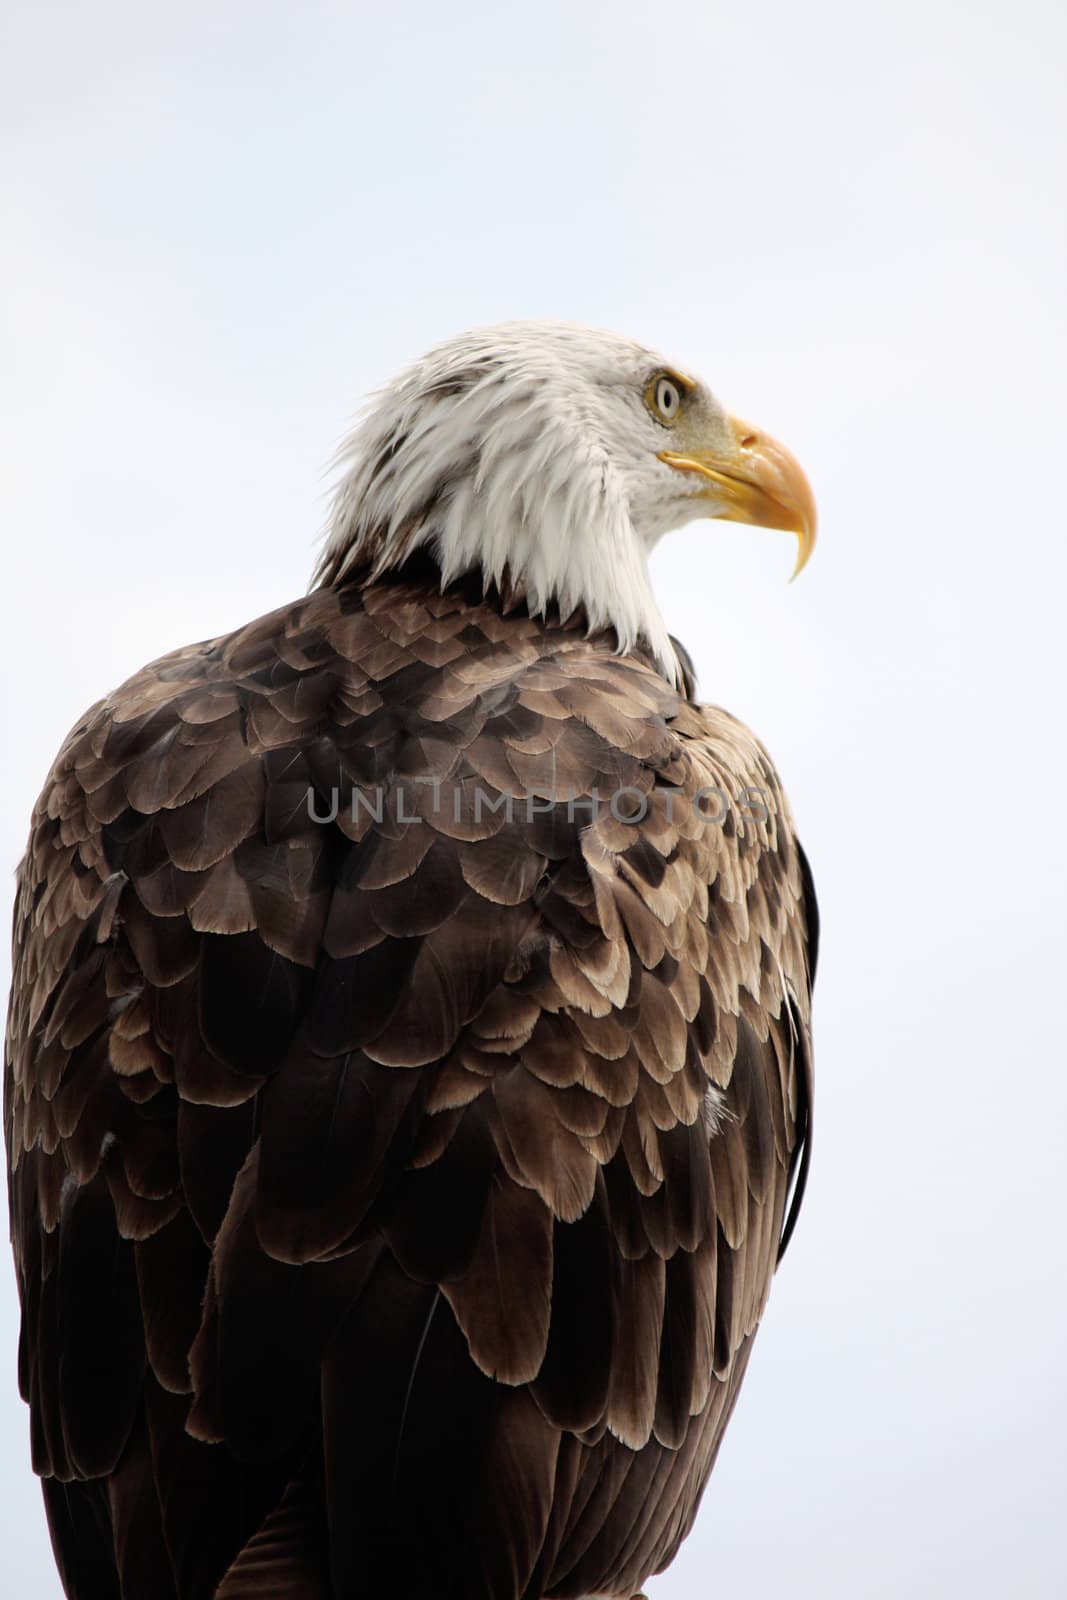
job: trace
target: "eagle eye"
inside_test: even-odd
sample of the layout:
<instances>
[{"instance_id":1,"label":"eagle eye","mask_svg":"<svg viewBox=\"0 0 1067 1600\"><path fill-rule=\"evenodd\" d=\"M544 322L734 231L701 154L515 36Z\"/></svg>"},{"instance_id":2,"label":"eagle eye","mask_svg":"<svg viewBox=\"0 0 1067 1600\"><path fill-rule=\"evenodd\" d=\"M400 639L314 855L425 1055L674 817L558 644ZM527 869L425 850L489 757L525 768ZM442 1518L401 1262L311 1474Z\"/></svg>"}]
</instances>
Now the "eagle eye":
<instances>
[{"instance_id":1,"label":"eagle eye","mask_svg":"<svg viewBox=\"0 0 1067 1600\"><path fill-rule=\"evenodd\" d=\"M646 401L657 420L670 425L676 421L681 405L682 398L679 386L672 378L666 375L659 375L652 383L646 393Z\"/></svg>"}]
</instances>

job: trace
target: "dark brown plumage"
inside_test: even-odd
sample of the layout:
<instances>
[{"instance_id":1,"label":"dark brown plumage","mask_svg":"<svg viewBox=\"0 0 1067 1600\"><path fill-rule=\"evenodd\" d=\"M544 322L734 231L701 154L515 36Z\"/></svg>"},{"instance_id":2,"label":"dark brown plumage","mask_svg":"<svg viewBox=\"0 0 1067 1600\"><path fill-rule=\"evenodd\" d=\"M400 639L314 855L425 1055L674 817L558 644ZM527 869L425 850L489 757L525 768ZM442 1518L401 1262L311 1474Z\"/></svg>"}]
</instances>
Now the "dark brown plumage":
<instances>
[{"instance_id":1,"label":"dark brown plumage","mask_svg":"<svg viewBox=\"0 0 1067 1600\"><path fill-rule=\"evenodd\" d=\"M5 1107L15 1253L24 1312L19 1372L58 1559L71 1600L328 1600L381 1593L492 1600L633 1593L670 1559L691 1523L740 1382L772 1276L810 1116L809 1001L816 912L778 780L763 750L735 720L675 692L641 654L613 655L613 636L529 618L411 564L398 576L325 588L226 637L164 656L92 710L67 739L40 800L19 881ZM725 818L701 815L699 790L728 796Z\"/></svg>"}]
</instances>

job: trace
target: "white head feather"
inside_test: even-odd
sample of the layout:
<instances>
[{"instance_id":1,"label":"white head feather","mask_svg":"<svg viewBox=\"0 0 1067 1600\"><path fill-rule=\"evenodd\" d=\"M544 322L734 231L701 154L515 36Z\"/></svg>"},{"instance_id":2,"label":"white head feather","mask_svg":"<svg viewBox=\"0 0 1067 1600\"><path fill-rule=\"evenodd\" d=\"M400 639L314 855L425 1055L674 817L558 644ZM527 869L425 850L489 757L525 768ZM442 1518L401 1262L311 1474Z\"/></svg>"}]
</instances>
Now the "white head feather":
<instances>
[{"instance_id":1,"label":"white head feather","mask_svg":"<svg viewBox=\"0 0 1067 1600\"><path fill-rule=\"evenodd\" d=\"M616 335L570 324L522 322L466 333L436 348L375 397L337 457L344 472L336 491L317 580L335 581L360 565L377 577L426 546L440 567L443 584L479 568L484 580L523 598L535 616L555 603L564 618L582 609L590 631L613 627L621 653L644 643L671 682L679 678L678 662L649 583L647 557L663 533L694 517L716 514L701 483L661 462L657 452L674 441L647 401L649 385L672 370L657 354ZM731 443L727 416L706 390L685 379L687 405L699 413L701 438Z\"/></svg>"}]
</instances>

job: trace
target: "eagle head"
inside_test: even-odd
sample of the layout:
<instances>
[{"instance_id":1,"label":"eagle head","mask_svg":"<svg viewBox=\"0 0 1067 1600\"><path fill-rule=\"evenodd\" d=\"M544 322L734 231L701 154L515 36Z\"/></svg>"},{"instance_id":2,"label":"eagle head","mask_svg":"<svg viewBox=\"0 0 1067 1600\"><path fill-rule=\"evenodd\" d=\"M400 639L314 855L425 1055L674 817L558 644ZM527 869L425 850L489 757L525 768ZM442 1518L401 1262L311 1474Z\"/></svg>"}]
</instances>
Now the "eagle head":
<instances>
[{"instance_id":1,"label":"eagle head","mask_svg":"<svg viewBox=\"0 0 1067 1600\"><path fill-rule=\"evenodd\" d=\"M590 631L612 627L621 653L644 644L670 681L678 681L678 661L649 584L647 557L664 533L700 516L790 530L799 538L797 573L815 545L816 516L812 492L796 459L770 436L730 415L704 384L632 340L573 323L515 322L462 334L435 348L374 397L338 454L339 477L316 582L335 583L357 570L378 578L424 548L433 556L445 585L472 571L538 616L554 605L563 619L582 611Z\"/></svg>"}]
</instances>

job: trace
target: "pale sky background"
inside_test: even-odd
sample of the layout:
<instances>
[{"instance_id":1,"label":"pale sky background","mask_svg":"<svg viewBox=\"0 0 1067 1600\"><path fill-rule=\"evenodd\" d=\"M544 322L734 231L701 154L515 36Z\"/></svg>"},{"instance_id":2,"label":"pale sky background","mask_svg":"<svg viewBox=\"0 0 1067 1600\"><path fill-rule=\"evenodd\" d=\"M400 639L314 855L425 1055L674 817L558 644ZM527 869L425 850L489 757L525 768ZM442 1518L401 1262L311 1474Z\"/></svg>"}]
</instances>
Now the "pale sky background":
<instances>
[{"instance_id":1,"label":"pale sky background","mask_svg":"<svg viewBox=\"0 0 1067 1600\"><path fill-rule=\"evenodd\" d=\"M303 591L323 513L321 467L364 393L443 335L508 316L558 316L617 328L705 376L728 406L778 434L805 463L821 505L821 543L802 581L788 587L794 542L785 535L697 522L661 546L653 574L666 619L695 655L704 695L743 716L769 744L791 794L823 906L814 1168L808 1199L695 1532L651 1599L789 1593L793 1600L1067 1595L1064 1230L1067 761L1064 752L1065 452L1067 448L1067 13L1057 3L882 3L409 5L6 4L2 15L0 300L5 577L0 867L7 896L36 791L64 734L88 704L163 650L231 628ZM16 1304L8 1270L0 1272L0 1589L23 1600L59 1597L15 1382Z\"/></svg>"}]
</instances>

